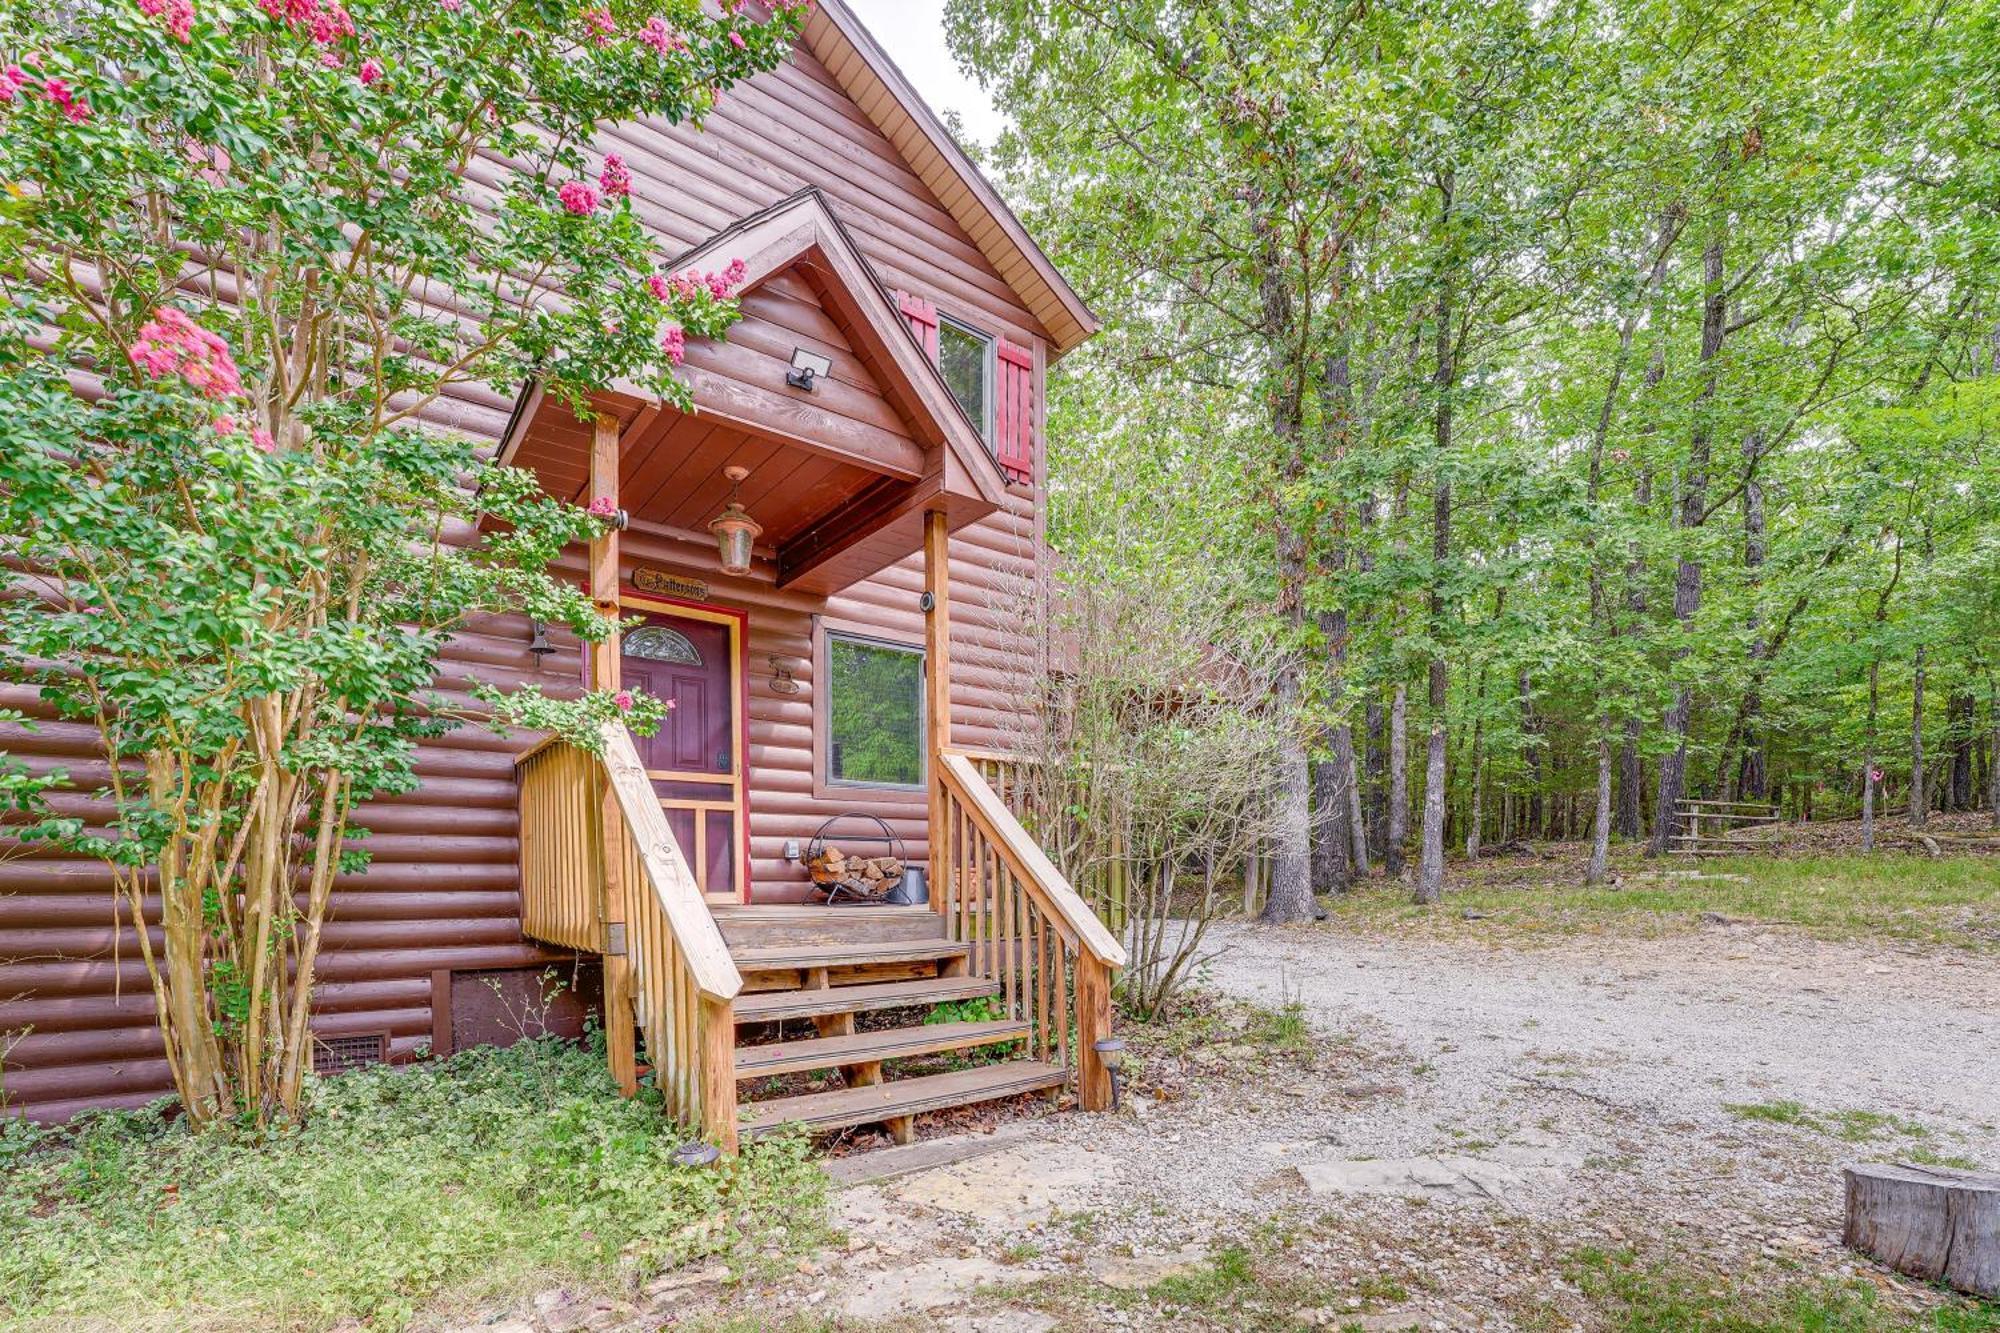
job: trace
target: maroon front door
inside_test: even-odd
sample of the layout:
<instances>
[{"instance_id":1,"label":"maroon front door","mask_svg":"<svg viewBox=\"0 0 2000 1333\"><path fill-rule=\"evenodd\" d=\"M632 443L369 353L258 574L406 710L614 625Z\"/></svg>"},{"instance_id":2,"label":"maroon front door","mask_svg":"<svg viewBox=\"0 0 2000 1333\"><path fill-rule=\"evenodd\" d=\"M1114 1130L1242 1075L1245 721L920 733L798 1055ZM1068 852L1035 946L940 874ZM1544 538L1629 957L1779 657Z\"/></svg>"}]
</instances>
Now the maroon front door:
<instances>
[{"instance_id":1,"label":"maroon front door","mask_svg":"<svg viewBox=\"0 0 2000 1333\"><path fill-rule=\"evenodd\" d=\"M644 624L627 632L620 641L622 682L673 704L657 734L635 741L670 825L699 886L706 894L739 897L739 823L742 807L742 779L738 721L737 620L646 612Z\"/></svg>"}]
</instances>

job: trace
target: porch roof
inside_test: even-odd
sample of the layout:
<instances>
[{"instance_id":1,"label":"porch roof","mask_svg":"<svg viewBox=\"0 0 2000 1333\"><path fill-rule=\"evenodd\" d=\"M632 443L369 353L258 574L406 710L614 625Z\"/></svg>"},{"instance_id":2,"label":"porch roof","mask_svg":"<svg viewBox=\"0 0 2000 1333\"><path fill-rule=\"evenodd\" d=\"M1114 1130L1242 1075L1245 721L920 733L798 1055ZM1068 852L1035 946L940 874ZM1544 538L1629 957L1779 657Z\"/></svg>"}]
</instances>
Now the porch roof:
<instances>
[{"instance_id":1,"label":"porch roof","mask_svg":"<svg viewBox=\"0 0 2000 1333\"><path fill-rule=\"evenodd\" d=\"M700 536L728 495L727 466L749 468L740 497L765 530L759 548L775 565L778 585L826 593L860 580L920 548L923 512L937 510L955 527L990 514L1005 500L1005 477L897 309L817 190L807 189L732 225L676 259L669 268L719 268L741 258L747 272L738 289L745 315L725 340L690 339L682 376L693 394L693 412L678 412L635 385L620 382L591 395L591 411L619 423L620 503L638 521ZM551 495L585 500L593 426L532 380L523 390L500 446L499 460L536 471ZM785 383L794 346L826 354L834 366L810 395Z\"/></svg>"}]
</instances>

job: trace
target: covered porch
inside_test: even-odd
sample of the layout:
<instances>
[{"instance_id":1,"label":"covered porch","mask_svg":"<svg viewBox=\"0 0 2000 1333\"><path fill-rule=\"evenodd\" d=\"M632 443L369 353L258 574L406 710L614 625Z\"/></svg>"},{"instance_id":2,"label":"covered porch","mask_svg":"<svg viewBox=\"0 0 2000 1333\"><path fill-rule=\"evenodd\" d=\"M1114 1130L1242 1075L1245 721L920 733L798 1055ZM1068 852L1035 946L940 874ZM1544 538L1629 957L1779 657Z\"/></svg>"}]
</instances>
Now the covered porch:
<instances>
[{"instance_id":1,"label":"covered porch","mask_svg":"<svg viewBox=\"0 0 2000 1333\"><path fill-rule=\"evenodd\" d=\"M903 319L817 194L810 190L720 233L673 268L744 264L743 317L725 342L690 341L684 371L691 411L614 384L573 406L531 384L519 399L500 458L535 472L551 495L620 515L583 555L581 575L606 619L642 622L583 656L580 683L598 689L640 688L674 702L671 725L650 739L607 725L600 753L549 743L520 758L522 926L530 937L603 955L611 1068L628 1092L650 1077L674 1112L729 1149L739 1130L884 1122L901 1138L919 1111L1074 1082L1086 1108L1109 1104L1110 1074L1095 1045L1108 1032L1111 971L1125 960L1121 949L952 741L950 534L991 514L1006 500L1006 477ZM753 662L752 633L784 618L821 620L831 597L918 556L922 583L852 631L913 657L909 770L817 792L840 772L826 748L821 672ZM801 771L823 803L893 811L920 834L930 902L912 909L762 906L759 895L813 830L799 819L753 849L752 807L794 800ZM885 1060L1001 1042L1020 1056L972 1077L884 1079ZM906 1027L860 1031L855 1016L984 997L1000 1017L927 1033ZM839 1069L840 1091L738 1106L738 1082L772 1070ZM810 1022L812 1037L786 1031L787 1021ZM753 695L765 730L752 730Z\"/></svg>"},{"instance_id":2,"label":"covered porch","mask_svg":"<svg viewBox=\"0 0 2000 1333\"><path fill-rule=\"evenodd\" d=\"M620 526L592 544L579 574L605 616L644 625L587 656L582 682L598 689L641 688L676 704L663 734L639 746L704 892L719 903L802 899L806 878L795 854L829 813L845 810L888 821L914 842L925 828L924 759L949 732L951 688L949 534L990 515L1006 500L1006 478L907 326L896 299L878 285L817 193L809 191L727 230L674 262L675 271L743 263L742 312L727 341L691 340L682 373L692 400L683 411L632 386L610 386L573 405L531 384L517 402L500 459L535 472L552 496L619 513ZM839 773L840 742L829 734L830 629L837 626L845 653L873 653L903 690L896 762L887 771ZM718 540L718 525L734 525L737 548Z\"/></svg>"}]
</instances>

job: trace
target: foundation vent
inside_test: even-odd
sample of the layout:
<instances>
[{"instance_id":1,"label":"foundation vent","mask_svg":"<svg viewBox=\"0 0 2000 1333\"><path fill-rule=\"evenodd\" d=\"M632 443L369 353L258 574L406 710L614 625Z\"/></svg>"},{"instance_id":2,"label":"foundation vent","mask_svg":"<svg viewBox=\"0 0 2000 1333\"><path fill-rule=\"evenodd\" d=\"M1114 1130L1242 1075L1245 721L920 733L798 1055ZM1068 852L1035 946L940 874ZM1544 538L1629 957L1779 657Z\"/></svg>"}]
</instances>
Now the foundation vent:
<instances>
[{"instance_id":1,"label":"foundation vent","mask_svg":"<svg viewBox=\"0 0 2000 1333\"><path fill-rule=\"evenodd\" d=\"M313 1067L315 1074L326 1075L337 1074L360 1068L384 1063L388 1058L389 1034L377 1033L314 1039Z\"/></svg>"}]
</instances>

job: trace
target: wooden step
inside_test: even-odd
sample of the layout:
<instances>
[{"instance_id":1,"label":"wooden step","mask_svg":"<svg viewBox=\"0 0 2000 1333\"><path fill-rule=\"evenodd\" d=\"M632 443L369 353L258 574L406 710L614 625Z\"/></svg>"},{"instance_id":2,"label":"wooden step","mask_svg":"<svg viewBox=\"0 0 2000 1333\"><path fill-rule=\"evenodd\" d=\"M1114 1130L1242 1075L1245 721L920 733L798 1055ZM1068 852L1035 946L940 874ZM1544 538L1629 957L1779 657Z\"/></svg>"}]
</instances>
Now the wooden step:
<instances>
[{"instance_id":1,"label":"wooden step","mask_svg":"<svg viewBox=\"0 0 2000 1333\"><path fill-rule=\"evenodd\" d=\"M885 906L755 905L713 908L712 914L727 943L733 948L758 948L818 944L860 944L874 942L943 939L946 930L942 916L927 906Z\"/></svg>"},{"instance_id":2,"label":"wooden step","mask_svg":"<svg viewBox=\"0 0 2000 1333\"><path fill-rule=\"evenodd\" d=\"M750 1138L774 1132L785 1124L800 1123L815 1131L887 1120L1060 1086L1067 1082L1067 1071L1053 1065L1030 1061L1015 1061L975 1069L738 1105L740 1131Z\"/></svg>"},{"instance_id":3,"label":"wooden step","mask_svg":"<svg viewBox=\"0 0 2000 1333\"><path fill-rule=\"evenodd\" d=\"M738 995L733 1006L737 1023L755 1022L926 1005L1000 994L999 982L981 977L947 977L810 990L783 990Z\"/></svg>"},{"instance_id":4,"label":"wooden step","mask_svg":"<svg viewBox=\"0 0 2000 1333\"><path fill-rule=\"evenodd\" d=\"M736 1077L744 1079L889 1060L1027 1039L1031 1032L1030 1024L1006 1019L932 1024L828 1037L784 1041L738 1048L736 1055Z\"/></svg>"},{"instance_id":5,"label":"wooden step","mask_svg":"<svg viewBox=\"0 0 2000 1333\"><path fill-rule=\"evenodd\" d=\"M732 949L732 958L743 972L828 967L842 967L942 960L967 957L971 949L967 944L936 939L854 943L808 943L771 947Z\"/></svg>"}]
</instances>

